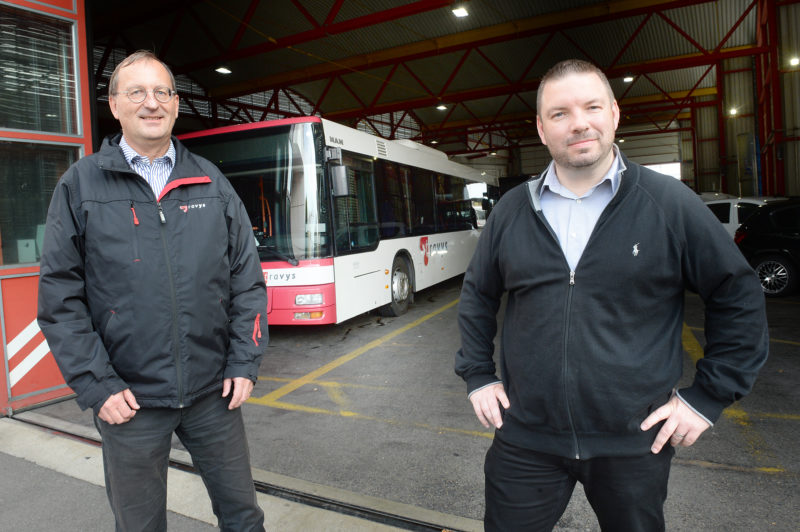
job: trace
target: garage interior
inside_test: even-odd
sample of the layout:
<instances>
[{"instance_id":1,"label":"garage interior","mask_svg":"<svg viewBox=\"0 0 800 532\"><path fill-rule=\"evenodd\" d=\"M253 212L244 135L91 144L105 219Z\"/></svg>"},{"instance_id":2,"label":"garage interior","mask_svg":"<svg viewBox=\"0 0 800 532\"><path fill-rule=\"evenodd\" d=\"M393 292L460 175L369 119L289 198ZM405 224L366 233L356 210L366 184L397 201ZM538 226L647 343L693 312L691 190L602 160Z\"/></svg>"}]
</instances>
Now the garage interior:
<instances>
[{"instance_id":1,"label":"garage interior","mask_svg":"<svg viewBox=\"0 0 800 532\"><path fill-rule=\"evenodd\" d=\"M19 147L21 159L68 146L75 158L94 147L120 127L108 110L107 82L116 64L133 50L152 49L176 74L181 107L175 133L312 114L390 139L413 139L499 178L501 189L543 171L550 158L536 132L536 95L539 79L553 63L572 57L590 60L606 71L623 113L616 141L628 157L644 165L678 165L680 179L696 192L800 196L800 0L142 0L134 4L93 0L0 0L0 71L19 92L0 92L0 148ZM460 276L418 294L408 314L388 320L369 312L335 326L270 327L269 357L265 355L252 401L244 406L255 470L276 489L286 489L272 504L278 530L339 530L376 532L395 515L391 530L482 530L483 458L493 432L481 429L464 394L464 383L452 372L452 358L459 345L456 317ZM800 333L797 327L798 296L767 300L771 339L769 359L752 394L729 410L698 444L678 454L666 512L672 530L798 530L800 463L796 454ZM27 387L1 404L0 466L10 472L0 489L7 497L0 529L48 530L54 521L72 530L105 530L112 526L103 488L87 493L83 478L52 477L36 469L27 452L39 450L58 465L103 467L82 448L73 457L49 450L64 423L72 443L84 445L95 437L91 411L83 411L56 386L35 376L46 393L35 408ZM76 53L73 63L88 64L88 85L69 77L59 81L41 56L47 54L45 17L34 12L43 4L68 6L74 20L85 18L85 58ZM24 325L35 320L36 259L18 259L15 252L0 256L3 344L16 333L4 322L25 313ZM66 85L77 85L68 106L90 110L90 117L77 125L49 137L18 108L63 90ZM684 382L691 377L705 341L703 305L696 295L686 293ZM567 531L599 530L589 503L577 492L558 528ZM20 205L34 205L33 193L19 186L19 197L0 193L0 222L21 223ZM217 530L204 513L171 514L170 531ZM301 510L279 511L302 492L309 496L305 508L334 507L322 520L303 522ZM12 449L11 422L36 424L37 438ZM55 181L67 159L46 158L30 167ZM360 527L334 525L333 513L364 521ZM207 514L210 506L201 487L193 502ZM22 170L4 161L8 182ZM41 347L43 336L34 332L27 347ZM48 372L61 378L53 361L45 359ZM46 212L46 201L38 197L37 216ZM50 199L46 182L37 195ZM12 454L21 467L6 467ZM30 215L30 228L44 222Z\"/></svg>"},{"instance_id":2,"label":"garage interior","mask_svg":"<svg viewBox=\"0 0 800 532\"><path fill-rule=\"evenodd\" d=\"M96 142L117 128L107 109L107 81L115 65L132 50L151 49L171 66L176 75L182 108L177 133L234 124L302 115L316 115L390 139L408 138L440 149L453 158L511 182L540 172L550 159L536 134L535 97L538 80L551 65L565 58L583 58L600 66L608 76L623 112L617 142L627 155L641 164L680 164L680 178L697 192L713 191L742 195L800 195L800 105L795 95L800 84L800 6L796 0L677 0L531 2L516 0L323 0L313 1L205 0L141 1L136 9L100 0L86 2L97 121Z\"/></svg>"}]
</instances>

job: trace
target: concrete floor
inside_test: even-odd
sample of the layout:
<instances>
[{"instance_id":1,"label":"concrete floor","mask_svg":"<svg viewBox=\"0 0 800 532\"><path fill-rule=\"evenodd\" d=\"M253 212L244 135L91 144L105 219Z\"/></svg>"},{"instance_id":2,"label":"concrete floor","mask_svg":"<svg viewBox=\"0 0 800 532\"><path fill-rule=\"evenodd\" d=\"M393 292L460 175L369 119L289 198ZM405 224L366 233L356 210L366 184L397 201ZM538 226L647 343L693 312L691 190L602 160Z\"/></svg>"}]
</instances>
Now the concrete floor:
<instances>
[{"instance_id":1,"label":"concrete floor","mask_svg":"<svg viewBox=\"0 0 800 532\"><path fill-rule=\"evenodd\" d=\"M389 501L471 520L480 520L483 510L483 458L493 435L478 423L466 398L464 384L453 372L453 356L460 343L455 320L461 277L420 293L406 316L382 319L369 313L335 326L298 328L271 327L269 348L260 368L260 378L249 403L244 406L254 468L338 490ZM800 389L797 385L800 372L800 296L787 299L767 299L771 333L771 355L752 394L726 411L720 421L691 448L680 448L674 463L666 509L668 530L800 530L800 469L797 440L800 424ZM690 333L683 342L687 352L684 380L689 381L703 340L702 304L695 295L687 295L685 323ZM579 488L559 525L559 530L599 530L592 512ZM91 426L91 417L69 401L38 409L39 413Z\"/></svg>"}]
</instances>

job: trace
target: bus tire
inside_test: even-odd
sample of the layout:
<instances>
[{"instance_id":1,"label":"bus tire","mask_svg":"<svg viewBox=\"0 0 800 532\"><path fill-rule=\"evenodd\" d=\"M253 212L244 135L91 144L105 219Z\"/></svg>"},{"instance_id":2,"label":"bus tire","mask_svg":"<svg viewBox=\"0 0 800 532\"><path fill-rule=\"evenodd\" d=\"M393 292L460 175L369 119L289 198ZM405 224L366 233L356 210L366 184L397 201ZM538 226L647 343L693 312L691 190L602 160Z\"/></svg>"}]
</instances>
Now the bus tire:
<instances>
[{"instance_id":1,"label":"bus tire","mask_svg":"<svg viewBox=\"0 0 800 532\"><path fill-rule=\"evenodd\" d=\"M390 285L391 293L391 302L379 308L378 311L381 316L390 317L396 317L405 314L408 308L412 295L411 278L409 272L409 267L407 261L399 255L394 257L391 273Z\"/></svg>"}]
</instances>

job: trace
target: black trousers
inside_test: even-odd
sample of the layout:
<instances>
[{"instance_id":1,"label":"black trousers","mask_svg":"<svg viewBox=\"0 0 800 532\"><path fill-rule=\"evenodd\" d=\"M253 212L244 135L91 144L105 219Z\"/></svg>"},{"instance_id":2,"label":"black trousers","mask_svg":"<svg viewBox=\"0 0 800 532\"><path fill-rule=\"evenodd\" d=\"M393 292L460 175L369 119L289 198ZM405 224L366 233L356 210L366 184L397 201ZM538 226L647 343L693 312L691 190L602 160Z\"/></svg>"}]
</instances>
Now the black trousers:
<instances>
[{"instance_id":1,"label":"black trousers","mask_svg":"<svg viewBox=\"0 0 800 532\"><path fill-rule=\"evenodd\" d=\"M485 490L486 510L484 524L486 532L535 532L552 530L567 507L577 480L582 483L588 500L593 509L604 532L649 532L665 530L663 507L666 498L669 473L674 450L669 444L657 456L650 453L642 456L597 458L585 460L569 459L516 447L495 438L486 456L485 467Z\"/></svg>"},{"instance_id":2,"label":"black trousers","mask_svg":"<svg viewBox=\"0 0 800 532\"><path fill-rule=\"evenodd\" d=\"M115 518L117 531L166 531L167 470L172 434L176 434L190 453L194 464L198 469L208 491L219 528L224 531L263 531L264 514L257 503L250 465L249 455L241 409L227 410L230 397L224 399L216 392L184 409L154 408L141 408L130 422L111 426L95 416L95 423L102 437L103 458L107 493Z\"/></svg>"}]
</instances>

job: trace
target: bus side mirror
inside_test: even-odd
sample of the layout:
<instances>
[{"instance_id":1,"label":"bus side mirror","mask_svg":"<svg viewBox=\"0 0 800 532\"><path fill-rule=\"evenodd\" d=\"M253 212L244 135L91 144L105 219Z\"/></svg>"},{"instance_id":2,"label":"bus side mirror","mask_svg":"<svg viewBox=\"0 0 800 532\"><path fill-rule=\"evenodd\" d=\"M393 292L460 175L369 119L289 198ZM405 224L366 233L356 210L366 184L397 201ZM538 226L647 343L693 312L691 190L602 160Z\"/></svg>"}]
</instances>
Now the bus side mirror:
<instances>
[{"instance_id":1,"label":"bus side mirror","mask_svg":"<svg viewBox=\"0 0 800 532\"><path fill-rule=\"evenodd\" d=\"M330 166L332 183L333 195L336 197L348 196L349 192L347 170L347 166L334 164Z\"/></svg>"}]
</instances>

